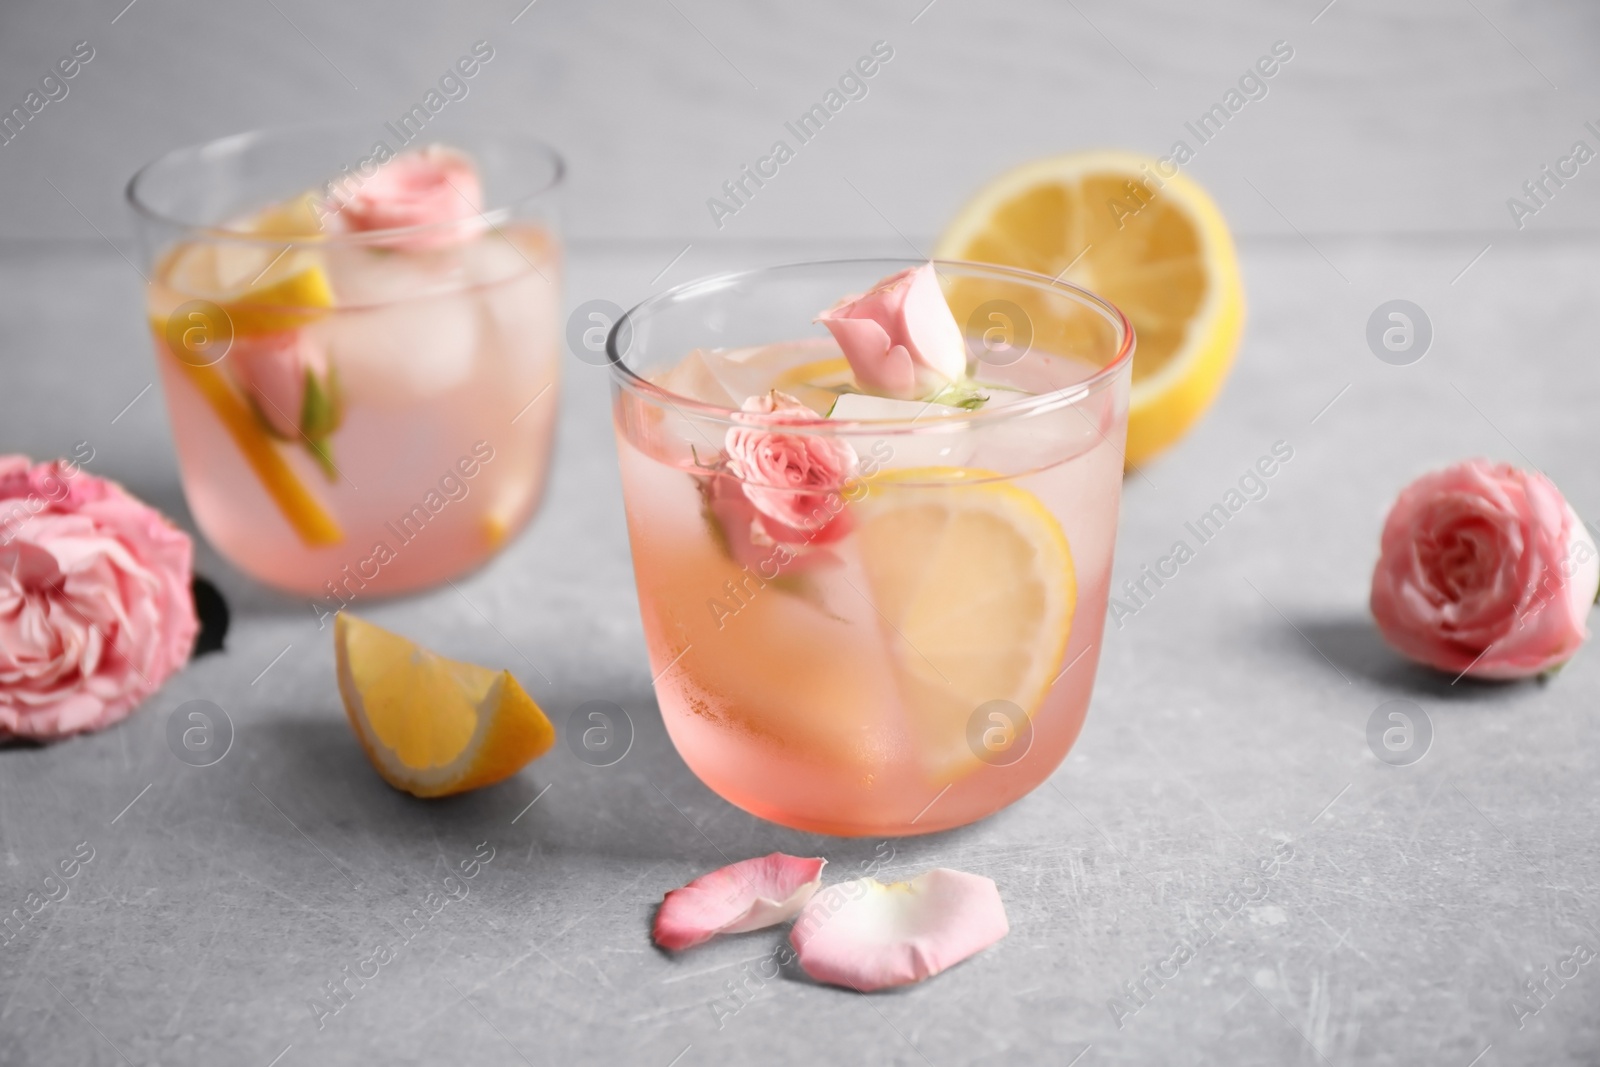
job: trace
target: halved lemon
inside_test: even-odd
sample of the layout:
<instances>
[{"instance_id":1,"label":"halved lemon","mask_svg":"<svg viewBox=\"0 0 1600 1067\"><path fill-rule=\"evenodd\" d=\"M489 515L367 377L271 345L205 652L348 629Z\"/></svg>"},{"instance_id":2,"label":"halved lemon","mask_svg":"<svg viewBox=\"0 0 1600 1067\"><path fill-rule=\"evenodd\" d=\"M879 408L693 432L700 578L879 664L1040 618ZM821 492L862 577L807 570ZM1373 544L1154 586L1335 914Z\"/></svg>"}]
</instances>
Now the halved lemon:
<instances>
[{"instance_id":1,"label":"halved lemon","mask_svg":"<svg viewBox=\"0 0 1600 1067\"><path fill-rule=\"evenodd\" d=\"M360 742L381 777L397 789L425 798L451 795L502 781L551 748L556 732L546 716L510 673L442 657L398 635L341 611L335 620L334 637L339 687L350 722Z\"/></svg>"},{"instance_id":2,"label":"halved lemon","mask_svg":"<svg viewBox=\"0 0 1600 1067\"><path fill-rule=\"evenodd\" d=\"M980 756L971 744L971 725L983 705L996 700L1010 701L1032 718L1059 672L1070 634L1077 592L1072 555L1061 525L1036 496L993 473L969 468L933 467L888 471L866 480L867 493L853 506L858 519L856 537L875 606L892 631L886 634L904 704L931 778L941 783L977 768Z\"/></svg>"},{"instance_id":3,"label":"halved lemon","mask_svg":"<svg viewBox=\"0 0 1600 1067\"><path fill-rule=\"evenodd\" d=\"M1117 305L1134 325L1136 338L1126 458L1132 466L1147 460L1179 439L1212 403L1233 361L1245 317L1242 284L1231 234L1210 195L1171 164L1128 152L1104 150L1064 155L1019 166L989 183L964 206L938 243L935 257L1014 266L1080 284ZM986 297L980 286L952 286L951 302L959 322ZM1036 321L1035 337L1063 332Z\"/></svg>"}]
</instances>

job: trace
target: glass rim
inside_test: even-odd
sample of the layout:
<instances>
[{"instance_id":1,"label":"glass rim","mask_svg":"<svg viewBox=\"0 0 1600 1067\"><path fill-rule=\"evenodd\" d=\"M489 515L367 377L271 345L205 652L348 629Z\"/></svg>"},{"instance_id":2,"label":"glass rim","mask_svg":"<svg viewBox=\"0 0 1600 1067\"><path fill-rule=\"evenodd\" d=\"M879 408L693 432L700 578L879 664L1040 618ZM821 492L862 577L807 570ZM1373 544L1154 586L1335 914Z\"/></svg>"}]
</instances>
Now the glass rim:
<instances>
[{"instance_id":1,"label":"glass rim","mask_svg":"<svg viewBox=\"0 0 1600 1067\"><path fill-rule=\"evenodd\" d=\"M200 156L206 153L236 152L270 138L286 138L318 131L359 130L371 133L367 123L354 120L318 120L305 122L264 126L207 140L191 142L168 149L140 166L127 182L123 194L131 209L144 219L179 229L194 237L248 244L326 246L380 244L460 227L464 220L459 218L410 226L345 233L282 236L250 233L222 225L175 217L154 208L142 194L155 169L187 152ZM546 141L531 134L496 132L488 135L462 131L468 135L504 144L519 143L543 156L550 165L550 176L544 183L497 206L480 211L477 217L493 230L512 220L516 208L556 192L566 177L566 160ZM447 137L431 143L449 144Z\"/></svg>"},{"instance_id":2,"label":"glass rim","mask_svg":"<svg viewBox=\"0 0 1600 1067\"><path fill-rule=\"evenodd\" d=\"M1124 313L1111 302L1082 286L1023 269L965 260L864 257L795 262L716 274L684 282L643 300L620 316L607 335L605 352L614 383L648 401L667 404L680 412L691 411L706 421L748 427L753 420L736 409L687 397L657 385L626 364L618 346L625 323L631 333L634 322L672 303L722 290L749 278L802 269L884 264L883 276L928 262L938 268L949 267L1064 293L1097 312L1117 330L1117 351L1111 359L1091 376L1064 387L1001 406L918 422L918 418L862 419L836 419L825 416L785 419L784 431L887 434L957 432L976 425L991 424L1080 404L1105 388L1130 366L1136 342L1134 329Z\"/></svg>"}]
</instances>

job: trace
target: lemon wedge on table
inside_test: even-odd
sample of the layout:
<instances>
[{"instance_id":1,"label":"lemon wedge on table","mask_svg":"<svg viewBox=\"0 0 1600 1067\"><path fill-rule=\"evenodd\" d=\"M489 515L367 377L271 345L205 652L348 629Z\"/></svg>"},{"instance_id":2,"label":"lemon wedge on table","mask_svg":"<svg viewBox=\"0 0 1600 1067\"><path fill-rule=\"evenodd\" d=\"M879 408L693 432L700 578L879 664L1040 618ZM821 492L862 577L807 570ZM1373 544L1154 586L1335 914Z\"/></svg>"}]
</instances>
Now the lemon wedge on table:
<instances>
[{"instance_id":1,"label":"lemon wedge on table","mask_svg":"<svg viewBox=\"0 0 1600 1067\"><path fill-rule=\"evenodd\" d=\"M1060 669L1070 634L1077 593L1072 555L1061 525L1035 495L993 473L969 468L933 467L889 471L866 480L867 493L852 506L858 519L856 537L875 607L892 630L886 635L903 702L932 779L945 783L977 768L979 760L969 741L969 726L979 708L991 700L1007 700L1032 718Z\"/></svg>"},{"instance_id":2,"label":"lemon wedge on table","mask_svg":"<svg viewBox=\"0 0 1600 1067\"><path fill-rule=\"evenodd\" d=\"M335 622L334 637L339 687L350 723L378 774L393 787L423 798L451 795L502 781L551 748L556 734L548 718L508 671L499 671L439 656L403 637L341 611Z\"/></svg>"},{"instance_id":3,"label":"lemon wedge on table","mask_svg":"<svg viewBox=\"0 0 1600 1067\"><path fill-rule=\"evenodd\" d=\"M1232 237L1214 202L1200 186L1180 172L1167 177L1155 159L1121 151L1090 151L1041 160L1009 170L979 191L955 218L938 243L934 257L1007 265L1073 281L1112 302L1130 319L1136 335L1126 457L1130 466L1139 464L1179 440L1212 403L1234 358L1244 320L1243 290ZM960 323L990 294L971 284L952 286L951 303ZM1073 327L1052 330L1051 322L1035 322L1035 337L1062 335L1070 346Z\"/></svg>"}]
</instances>

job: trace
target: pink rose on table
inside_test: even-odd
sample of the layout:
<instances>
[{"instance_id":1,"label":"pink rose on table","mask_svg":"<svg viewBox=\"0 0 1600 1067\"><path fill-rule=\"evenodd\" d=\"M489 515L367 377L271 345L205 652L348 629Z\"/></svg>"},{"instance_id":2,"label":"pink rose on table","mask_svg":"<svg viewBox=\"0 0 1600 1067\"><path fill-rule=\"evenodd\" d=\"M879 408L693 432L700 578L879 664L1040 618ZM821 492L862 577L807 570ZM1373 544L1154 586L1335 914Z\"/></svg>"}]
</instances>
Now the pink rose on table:
<instances>
[{"instance_id":1,"label":"pink rose on table","mask_svg":"<svg viewBox=\"0 0 1600 1067\"><path fill-rule=\"evenodd\" d=\"M796 398L774 390L767 394L746 399L737 418L742 423L726 431L727 472L739 480L744 495L760 515L765 532L775 540L788 543L829 543L845 535L848 528L844 517L844 488L858 470L858 457L850 443L821 433L780 433L772 427L819 420L817 414Z\"/></svg>"},{"instance_id":2,"label":"pink rose on table","mask_svg":"<svg viewBox=\"0 0 1600 1067\"><path fill-rule=\"evenodd\" d=\"M1600 555L1582 522L1548 478L1506 465L1473 460L1422 476L1403 491L1388 514L1371 592L1371 608L1379 629L1392 646L1412 659L1450 673L1490 679L1530 677L1562 665L1588 637L1585 621L1600 584Z\"/></svg>"},{"instance_id":3,"label":"pink rose on table","mask_svg":"<svg viewBox=\"0 0 1600 1067\"><path fill-rule=\"evenodd\" d=\"M191 593L192 544L189 537L115 483L89 475L66 461L34 465L23 455L0 456L0 739L18 737L46 740L107 726L124 718L187 661L199 628Z\"/></svg>"},{"instance_id":4,"label":"pink rose on table","mask_svg":"<svg viewBox=\"0 0 1600 1067\"><path fill-rule=\"evenodd\" d=\"M430 228L384 242L388 247L419 250L440 247L466 240L481 229L482 191L476 168L466 156L438 145L401 153L385 163L344 199L338 211L350 230L357 232L423 227ZM461 226L440 225L462 219Z\"/></svg>"},{"instance_id":5,"label":"pink rose on table","mask_svg":"<svg viewBox=\"0 0 1600 1067\"><path fill-rule=\"evenodd\" d=\"M840 346L853 371L858 386L865 392L902 399L929 397L966 374L967 353L963 335L946 302L931 262L888 276L862 296L849 297L818 317Z\"/></svg>"}]
</instances>

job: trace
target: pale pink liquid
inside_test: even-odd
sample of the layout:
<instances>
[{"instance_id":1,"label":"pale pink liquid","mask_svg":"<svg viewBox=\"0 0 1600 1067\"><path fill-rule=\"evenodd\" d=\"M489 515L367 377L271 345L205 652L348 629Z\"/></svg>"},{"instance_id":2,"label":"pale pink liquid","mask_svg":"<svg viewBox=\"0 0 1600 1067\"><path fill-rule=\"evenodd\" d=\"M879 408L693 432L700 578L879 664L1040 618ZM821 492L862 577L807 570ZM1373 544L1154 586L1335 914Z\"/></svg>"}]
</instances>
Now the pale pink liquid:
<instances>
[{"instance_id":1,"label":"pale pink liquid","mask_svg":"<svg viewBox=\"0 0 1600 1067\"><path fill-rule=\"evenodd\" d=\"M528 521L543 491L556 416L561 264L553 239L541 228L513 224L452 249L421 253L330 248L325 259L335 309L301 328L326 347L337 366L344 420L328 442L337 470L331 477L297 441L272 442L298 479L342 528L343 539L332 545L307 545L266 490L227 430L159 336L156 348L188 503L202 532L230 561L253 577L285 590L311 594L331 610L356 597L390 594L434 584L480 565ZM155 322L198 294L176 291L159 272L149 290L149 311Z\"/></svg>"},{"instance_id":2,"label":"pale pink liquid","mask_svg":"<svg viewBox=\"0 0 1600 1067\"><path fill-rule=\"evenodd\" d=\"M1059 765L1081 729L1089 704L1102 635L1122 476L1126 410L1124 382L1093 403L1075 441L1018 443L1016 438L983 439L965 464L988 469L1026 469L1011 483L1033 494L1059 522L1071 548L1078 588L1070 635L1054 681L1032 717L1032 741L1024 756L1003 766L976 760L952 782L928 773L927 737L896 681L891 644L899 639L858 591L872 587L851 534L835 547L845 566L810 576L811 595L797 598L774 585L756 588L711 535L694 482L692 453L676 448L670 412L656 429L619 408L619 454L642 617L663 718L678 751L696 774L723 798L760 817L803 830L846 836L916 834L963 825L995 812L1035 788ZM731 618L707 609L711 597L741 605ZM1036 469L1024 457L1035 452L1068 456Z\"/></svg>"}]
</instances>

